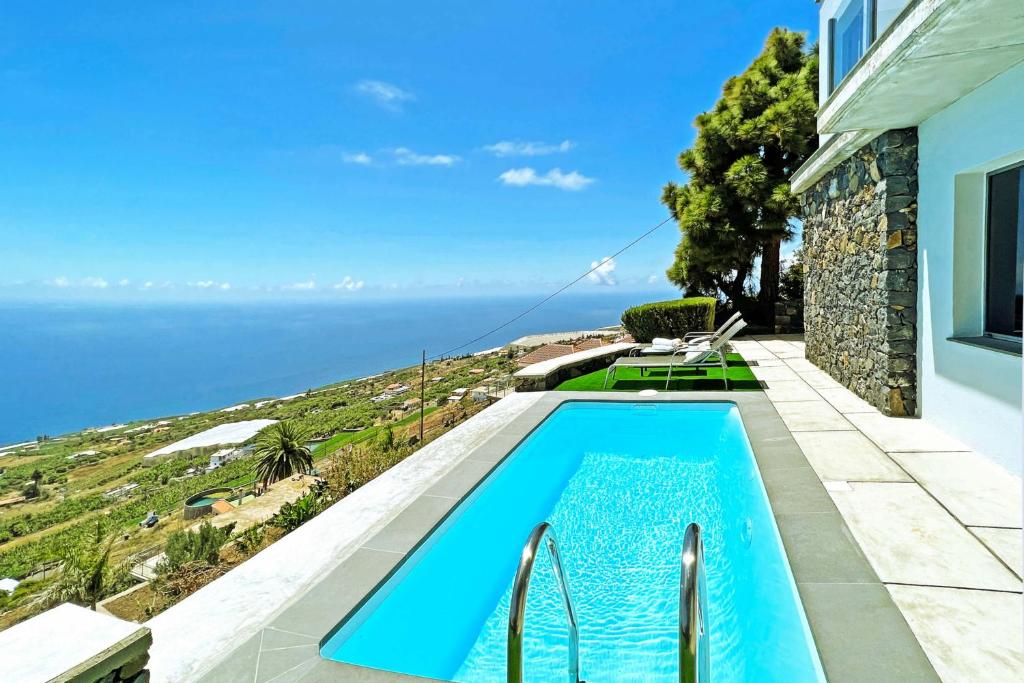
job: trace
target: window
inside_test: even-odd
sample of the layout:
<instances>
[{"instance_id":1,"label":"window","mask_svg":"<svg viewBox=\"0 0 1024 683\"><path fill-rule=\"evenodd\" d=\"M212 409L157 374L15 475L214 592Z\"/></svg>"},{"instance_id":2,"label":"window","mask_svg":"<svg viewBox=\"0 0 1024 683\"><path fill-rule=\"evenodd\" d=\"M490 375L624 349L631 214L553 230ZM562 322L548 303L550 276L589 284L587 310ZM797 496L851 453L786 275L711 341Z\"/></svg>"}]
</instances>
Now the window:
<instances>
[{"instance_id":1,"label":"window","mask_svg":"<svg viewBox=\"0 0 1024 683\"><path fill-rule=\"evenodd\" d=\"M1024 178L1023 165L1010 169L992 174L988 177L988 201L986 255L985 332L987 336L1022 339L1022 294L1024 290Z\"/></svg>"},{"instance_id":2,"label":"window","mask_svg":"<svg viewBox=\"0 0 1024 683\"><path fill-rule=\"evenodd\" d=\"M827 32L823 49L827 51L827 62L823 66L829 70L822 77L826 82L826 87L821 89L823 94L831 94L856 65L875 41L901 15L910 0L837 0L833 3L826 3L827 11L831 13L823 32Z\"/></svg>"},{"instance_id":3,"label":"window","mask_svg":"<svg viewBox=\"0 0 1024 683\"><path fill-rule=\"evenodd\" d=\"M831 66L830 89L834 90L842 80L853 68L864 53L865 31L864 27L865 7L863 0L851 0L830 24L830 43L831 47L830 62Z\"/></svg>"}]
</instances>

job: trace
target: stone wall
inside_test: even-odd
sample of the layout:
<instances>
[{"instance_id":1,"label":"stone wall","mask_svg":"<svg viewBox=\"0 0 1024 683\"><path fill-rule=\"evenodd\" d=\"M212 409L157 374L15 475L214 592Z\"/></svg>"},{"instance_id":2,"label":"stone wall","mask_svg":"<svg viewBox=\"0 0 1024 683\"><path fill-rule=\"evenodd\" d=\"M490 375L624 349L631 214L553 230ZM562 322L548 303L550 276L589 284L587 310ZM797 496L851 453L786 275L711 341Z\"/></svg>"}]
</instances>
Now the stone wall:
<instances>
[{"instance_id":1,"label":"stone wall","mask_svg":"<svg viewBox=\"0 0 1024 683\"><path fill-rule=\"evenodd\" d=\"M805 301L804 318L807 358L882 412L893 416L916 415L917 230L918 148L916 129L887 131L823 177L801 196L804 217Z\"/></svg>"},{"instance_id":2,"label":"stone wall","mask_svg":"<svg viewBox=\"0 0 1024 683\"><path fill-rule=\"evenodd\" d=\"M802 301L778 301L775 306L775 334L794 333L800 333L804 331L803 312L804 306Z\"/></svg>"}]
</instances>

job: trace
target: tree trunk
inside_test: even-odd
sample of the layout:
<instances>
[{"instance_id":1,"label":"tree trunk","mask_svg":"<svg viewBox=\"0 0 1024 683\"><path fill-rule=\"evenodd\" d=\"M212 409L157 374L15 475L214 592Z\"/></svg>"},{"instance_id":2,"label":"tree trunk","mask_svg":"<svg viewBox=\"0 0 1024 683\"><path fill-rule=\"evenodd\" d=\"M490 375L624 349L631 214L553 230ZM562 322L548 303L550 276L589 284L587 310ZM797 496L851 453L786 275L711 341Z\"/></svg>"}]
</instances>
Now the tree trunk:
<instances>
[{"instance_id":1,"label":"tree trunk","mask_svg":"<svg viewBox=\"0 0 1024 683\"><path fill-rule=\"evenodd\" d=\"M763 321L774 333L775 323L775 305L778 300L779 293L781 236L777 236L766 242L763 248L760 269L760 289L758 297Z\"/></svg>"}]
</instances>

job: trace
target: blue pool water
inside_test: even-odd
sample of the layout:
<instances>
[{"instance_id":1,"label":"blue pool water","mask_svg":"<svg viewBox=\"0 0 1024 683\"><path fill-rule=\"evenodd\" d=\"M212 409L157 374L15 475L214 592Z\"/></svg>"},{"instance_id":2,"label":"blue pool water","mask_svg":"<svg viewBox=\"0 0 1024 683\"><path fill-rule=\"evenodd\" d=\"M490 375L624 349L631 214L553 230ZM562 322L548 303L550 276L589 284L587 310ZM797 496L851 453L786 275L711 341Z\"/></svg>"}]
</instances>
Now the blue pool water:
<instances>
[{"instance_id":1,"label":"blue pool water","mask_svg":"<svg viewBox=\"0 0 1024 683\"><path fill-rule=\"evenodd\" d=\"M592 683L678 681L678 611L681 543L686 525L695 520L703 528L707 576L712 680L800 683L824 678L738 411L732 404L572 402L564 404L512 452L352 617L322 645L323 657L397 672L466 683L504 682L510 589L522 547L533 526L546 519L554 526L578 617L582 678ZM531 581L525 628L525 679L532 681L564 680L568 638L565 619L547 555L542 552Z\"/></svg>"}]
</instances>

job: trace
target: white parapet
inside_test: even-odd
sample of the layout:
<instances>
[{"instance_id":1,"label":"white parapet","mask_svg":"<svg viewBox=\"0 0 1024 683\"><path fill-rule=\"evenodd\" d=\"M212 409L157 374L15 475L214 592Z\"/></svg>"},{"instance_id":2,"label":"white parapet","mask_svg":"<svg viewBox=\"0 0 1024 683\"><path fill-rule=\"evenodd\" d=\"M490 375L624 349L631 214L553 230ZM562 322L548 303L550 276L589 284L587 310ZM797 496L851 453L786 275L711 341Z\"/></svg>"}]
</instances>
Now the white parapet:
<instances>
[{"instance_id":1,"label":"white parapet","mask_svg":"<svg viewBox=\"0 0 1024 683\"><path fill-rule=\"evenodd\" d=\"M44 683L50 681L104 680L111 673L115 674L112 680L121 680L117 674L122 671L133 676L144 668L151 639L150 629L72 604L65 603L0 633L0 679L22 683Z\"/></svg>"}]
</instances>

